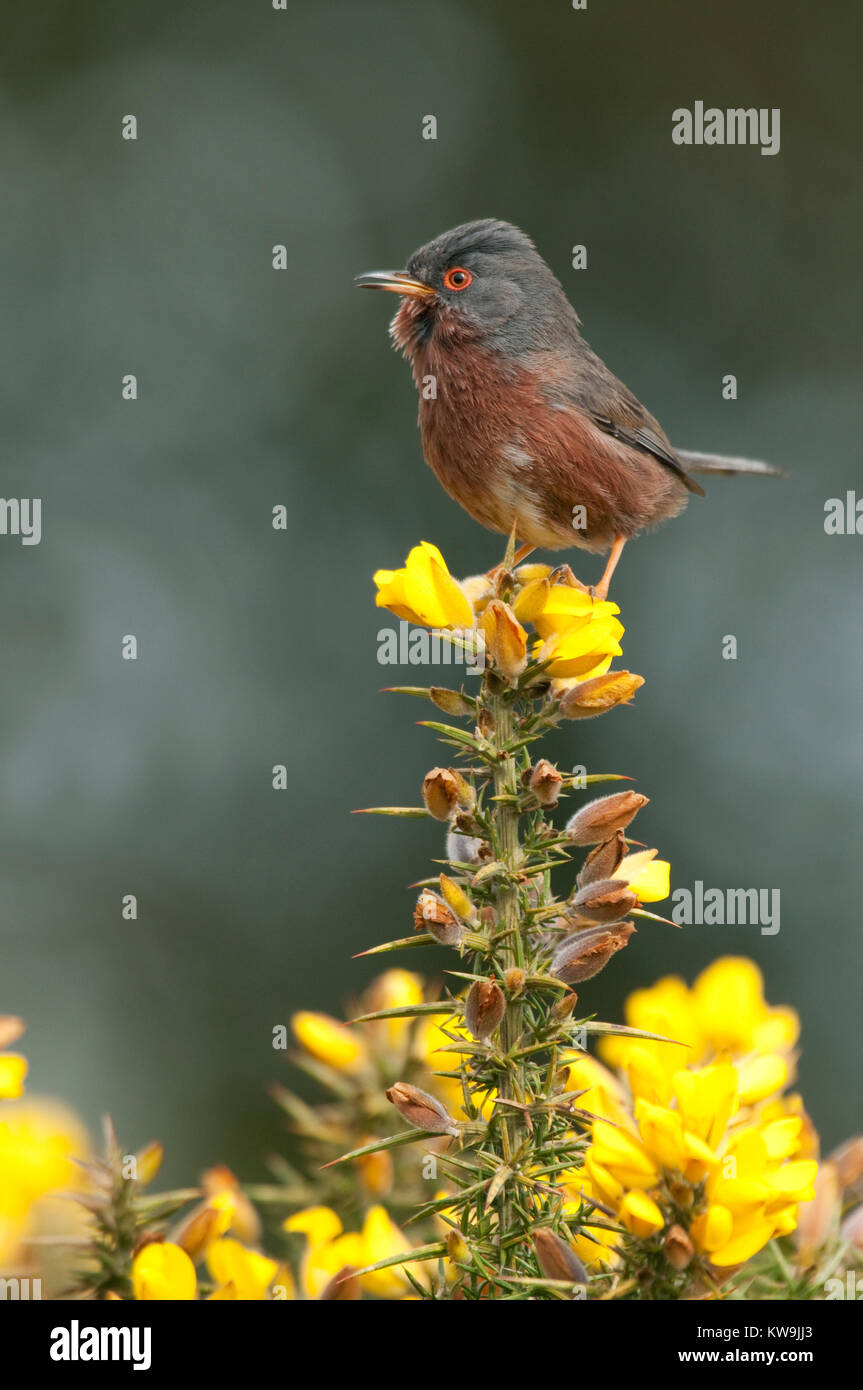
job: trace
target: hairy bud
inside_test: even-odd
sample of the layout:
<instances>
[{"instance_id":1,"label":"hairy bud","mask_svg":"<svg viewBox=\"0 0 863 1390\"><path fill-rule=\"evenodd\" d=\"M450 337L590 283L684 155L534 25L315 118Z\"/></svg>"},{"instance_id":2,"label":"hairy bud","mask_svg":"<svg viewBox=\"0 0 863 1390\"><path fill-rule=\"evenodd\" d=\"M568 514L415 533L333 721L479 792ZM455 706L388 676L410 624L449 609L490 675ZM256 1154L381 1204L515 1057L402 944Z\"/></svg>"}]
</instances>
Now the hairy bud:
<instances>
[{"instance_id":1,"label":"hairy bud","mask_svg":"<svg viewBox=\"0 0 863 1390\"><path fill-rule=\"evenodd\" d=\"M427 810L436 820L447 821L454 815L458 807L459 795L458 783L452 772L442 767L436 767L429 771L424 779L422 786L422 797Z\"/></svg>"},{"instance_id":2,"label":"hairy bud","mask_svg":"<svg viewBox=\"0 0 863 1390\"><path fill-rule=\"evenodd\" d=\"M533 1232L531 1239L541 1271L546 1278L582 1284L588 1283L586 1270L569 1243L547 1228L540 1228Z\"/></svg>"},{"instance_id":3,"label":"hairy bud","mask_svg":"<svg viewBox=\"0 0 863 1390\"><path fill-rule=\"evenodd\" d=\"M626 671L610 671L603 675L579 683L564 690L560 700L560 711L565 717L575 719L596 717L629 700L644 683L643 677Z\"/></svg>"},{"instance_id":4,"label":"hairy bud","mask_svg":"<svg viewBox=\"0 0 863 1390\"><path fill-rule=\"evenodd\" d=\"M494 981L474 981L466 997L464 1017L466 1026L475 1039L480 1040L487 1039L496 1031L504 1015L506 1008L506 999L504 993Z\"/></svg>"},{"instance_id":5,"label":"hairy bud","mask_svg":"<svg viewBox=\"0 0 863 1390\"><path fill-rule=\"evenodd\" d=\"M668 1231L663 1242L663 1249L667 1259L674 1269L681 1272L687 1268L694 1255L694 1248L691 1238L684 1228L678 1224L673 1224Z\"/></svg>"},{"instance_id":6,"label":"hairy bud","mask_svg":"<svg viewBox=\"0 0 863 1390\"><path fill-rule=\"evenodd\" d=\"M525 669L527 664L527 633L518 620L509 605L496 598L488 604L480 621L480 626L485 638L486 648L498 673L510 682L515 681Z\"/></svg>"},{"instance_id":7,"label":"hairy bud","mask_svg":"<svg viewBox=\"0 0 863 1390\"><path fill-rule=\"evenodd\" d=\"M557 806L559 794L563 779L557 768L544 757L536 765L533 769L529 780L529 786L540 806L546 808Z\"/></svg>"},{"instance_id":8,"label":"hairy bud","mask_svg":"<svg viewBox=\"0 0 863 1390\"><path fill-rule=\"evenodd\" d=\"M608 926L597 927L575 932L561 943L554 955L550 972L565 984L575 984L590 979L601 971L615 953L626 946L635 929L631 922L623 922Z\"/></svg>"},{"instance_id":9,"label":"hairy bud","mask_svg":"<svg viewBox=\"0 0 863 1390\"><path fill-rule=\"evenodd\" d=\"M464 932L464 928L447 905L431 890L423 890L418 899L414 911L414 928L418 931L428 931L441 945L456 946L461 942Z\"/></svg>"},{"instance_id":10,"label":"hairy bud","mask_svg":"<svg viewBox=\"0 0 863 1390\"><path fill-rule=\"evenodd\" d=\"M638 905L638 899L624 880L619 879L597 880L578 890L571 901L572 907L579 916L597 924L606 924L619 921L633 908Z\"/></svg>"},{"instance_id":11,"label":"hairy bud","mask_svg":"<svg viewBox=\"0 0 863 1390\"><path fill-rule=\"evenodd\" d=\"M566 832L571 842L577 845L599 844L607 840L619 830L624 830L635 816L648 802L648 797L634 791L629 790L596 799L583 806L567 823Z\"/></svg>"},{"instance_id":12,"label":"hairy bud","mask_svg":"<svg viewBox=\"0 0 863 1390\"><path fill-rule=\"evenodd\" d=\"M412 1125L431 1133L448 1133L454 1135L458 1132L456 1124L445 1108L431 1095L408 1083L398 1081L385 1091L387 1098Z\"/></svg>"}]
</instances>

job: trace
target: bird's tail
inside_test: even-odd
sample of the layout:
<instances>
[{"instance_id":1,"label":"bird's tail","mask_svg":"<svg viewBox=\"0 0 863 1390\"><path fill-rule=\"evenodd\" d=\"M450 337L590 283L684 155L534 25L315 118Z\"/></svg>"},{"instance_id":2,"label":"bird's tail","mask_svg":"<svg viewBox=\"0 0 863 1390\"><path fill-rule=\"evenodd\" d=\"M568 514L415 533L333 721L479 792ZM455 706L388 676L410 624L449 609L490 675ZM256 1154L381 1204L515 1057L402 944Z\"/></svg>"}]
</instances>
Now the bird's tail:
<instances>
[{"instance_id":1,"label":"bird's tail","mask_svg":"<svg viewBox=\"0 0 863 1390\"><path fill-rule=\"evenodd\" d=\"M743 458L731 457L688 451L676 450L677 456L688 471L704 474L729 475L746 474L768 476L787 476L781 468L761 461Z\"/></svg>"}]
</instances>

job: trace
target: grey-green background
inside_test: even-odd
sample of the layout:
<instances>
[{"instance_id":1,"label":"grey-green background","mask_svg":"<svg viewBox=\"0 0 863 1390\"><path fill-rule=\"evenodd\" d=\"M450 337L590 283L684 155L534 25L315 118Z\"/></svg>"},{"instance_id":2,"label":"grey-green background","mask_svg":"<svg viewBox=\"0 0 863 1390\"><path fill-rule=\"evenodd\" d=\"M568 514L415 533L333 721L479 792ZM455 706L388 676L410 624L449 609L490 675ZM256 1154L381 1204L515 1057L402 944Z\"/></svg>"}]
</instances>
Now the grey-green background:
<instances>
[{"instance_id":1,"label":"grey-green background","mask_svg":"<svg viewBox=\"0 0 863 1390\"><path fill-rule=\"evenodd\" d=\"M770 1000L794 1002L803 1016L802 1088L828 1143L859 1126L861 703L861 537L824 535L824 501L863 484L860 462L860 8L854 4L594 1L580 14L568 2L325 0L276 13L268 0L45 1L7 16L2 89L3 495L43 498L42 545L0 537L0 912L0 1009L25 1015L33 1088L67 1096L91 1122L110 1109L127 1145L162 1136L174 1179L220 1159L255 1177L281 1134L265 1085L286 1071L269 1038L299 1005L335 1011L374 974L353 952L408 930L412 882L441 848L436 826L350 817L355 805L416 802L420 777L439 755L417 705L376 691L417 675L378 667L371 573L424 537L440 544L456 574L490 567L502 548L445 497L421 459L410 376L385 339L392 300L353 291L356 272L401 265L414 246L467 217L499 215L528 229L571 293L592 343L683 445L771 457L790 471L785 483L715 481L683 517L627 551L613 589L626 625L625 662L648 679L634 710L565 731L551 751L564 763L629 772L653 799L638 831L672 860L675 885L781 888L782 929L774 938L750 928L647 928L584 996L604 1016L618 1019L627 990L675 970L690 978L719 952L746 951L762 962ZM781 153L672 145L671 111L696 102L781 108ZM139 401L121 401L121 376L138 375ZM139 895L139 922L120 919L125 893ZM290 790L271 790L273 764L288 765ZM139 661L120 660L125 633L138 635ZM587 244L589 269L570 269L572 244ZM722 401L721 377L738 375L739 400ZM289 271L271 269L273 244L288 246ZM124 114L138 116L138 142L120 139ZM271 507L288 506L289 530L273 532ZM421 117L437 115L438 141L421 140ZM721 659L724 635L737 635L738 661Z\"/></svg>"}]
</instances>

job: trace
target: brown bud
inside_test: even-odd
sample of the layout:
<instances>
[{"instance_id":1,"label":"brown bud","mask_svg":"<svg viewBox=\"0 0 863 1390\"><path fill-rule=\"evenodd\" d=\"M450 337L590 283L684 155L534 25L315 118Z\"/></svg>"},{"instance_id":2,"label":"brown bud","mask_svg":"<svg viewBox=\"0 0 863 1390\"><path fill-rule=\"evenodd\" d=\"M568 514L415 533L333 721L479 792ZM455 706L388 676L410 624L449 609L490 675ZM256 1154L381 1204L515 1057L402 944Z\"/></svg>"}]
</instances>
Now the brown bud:
<instances>
[{"instance_id":1,"label":"brown bud","mask_svg":"<svg viewBox=\"0 0 863 1390\"><path fill-rule=\"evenodd\" d=\"M571 901L573 907L579 916L599 925L615 922L623 918L638 902L637 896L632 892L625 880L609 879L591 883L578 890Z\"/></svg>"},{"instance_id":2,"label":"brown bud","mask_svg":"<svg viewBox=\"0 0 863 1390\"><path fill-rule=\"evenodd\" d=\"M527 633L521 625L509 605L497 598L488 604L480 621L480 627L485 639L486 648L493 661L496 671L508 681L515 681L527 666Z\"/></svg>"},{"instance_id":3,"label":"brown bud","mask_svg":"<svg viewBox=\"0 0 863 1390\"><path fill-rule=\"evenodd\" d=\"M610 671L605 674L566 688L560 699L560 711L565 717L575 719L596 717L623 703L629 701L640 686L644 684L644 678L626 671Z\"/></svg>"},{"instance_id":4,"label":"brown bud","mask_svg":"<svg viewBox=\"0 0 863 1390\"><path fill-rule=\"evenodd\" d=\"M567 823L566 832L571 842L578 845L598 844L608 840L616 831L625 829L637 813L649 800L646 796L630 790L595 799L583 806Z\"/></svg>"},{"instance_id":5,"label":"brown bud","mask_svg":"<svg viewBox=\"0 0 863 1390\"><path fill-rule=\"evenodd\" d=\"M626 841L622 830L618 830L611 838L596 846L589 852L579 873L576 881L579 888L602 879L611 879L626 853Z\"/></svg>"},{"instance_id":6,"label":"brown bud","mask_svg":"<svg viewBox=\"0 0 863 1390\"><path fill-rule=\"evenodd\" d=\"M491 1036L500 1024L506 1009L506 999L502 991L495 981L474 981L466 997L464 1016L466 1026L475 1039L482 1040Z\"/></svg>"},{"instance_id":7,"label":"brown bud","mask_svg":"<svg viewBox=\"0 0 863 1390\"><path fill-rule=\"evenodd\" d=\"M24 1021L16 1016L0 1015L0 1047L5 1048L15 1041L25 1030Z\"/></svg>"},{"instance_id":8,"label":"brown bud","mask_svg":"<svg viewBox=\"0 0 863 1390\"><path fill-rule=\"evenodd\" d=\"M455 1122L444 1107L431 1095L408 1083L398 1082L385 1091L387 1098L412 1125L431 1133L447 1133L454 1134L458 1132Z\"/></svg>"},{"instance_id":9,"label":"brown bud","mask_svg":"<svg viewBox=\"0 0 863 1390\"><path fill-rule=\"evenodd\" d=\"M541 1271L546 1278L582 1284L588 1283L586 1270L569 1243L565 1241L548 1228L540 1228L533 1232L531 1239Z\"/></svg>"},{"instance_id":10,"label":"brown bud","mask_svg":"<svg viewBox=\"0 0 863 1390\"><path fill-rule=\"evenodd\" d=\"M688 1267L694 1255L694 1247L689 1235L683 1227L678 1224L674 1224L669 1229L662 1244L667 1259L675 1270L682 1271Z\"/></svg>"},{"instance_id":11,"label":"brown bud","mask_svg":"<svg viewBox=\"0 0 863 1390\"><path fill-rule=\"evenodd\" d=\"M446 904L435 894L429 890L423 890L418 899L414 911L414 928L418 931L428 931L441 945L454 946L459 945L464 933L464 928Z\"/></svg>"},{"instance_id":12,"label":"brown bud","mask_svg":"<svg viewBox=\"0 0 863 1390\"><path fill-rule=\"evenodd\" d=\"M847 1140L829 1155L829 1159L835 1166L840 1189L844 1191L857 1186L863 1176L863 1136L856 1136Z\"/></svg>"},{"instance_id":13,"label":"brown bud","mask_svg":"<svg viewBox=\"0 0 863 1390\"><path fill-rule=\"evenodd\" d=\"M429 695L433 703L444 712L453 716L465 716L472 712L473 706L460 693L446 688L432 686L429 691Z\"/></svg>"},{"instance_id":14,"label":"brown bud","mask_svg":"<svg viewBox=\"0 0 863 1390\"><path fill-rule=\"evenodd\" d=\"M510 967L504 974L503 978L505 987L508 993L512 996L516 996L523 990L526 978L525 971L519 967Z\"/></svg>"},{"instance_id":15,"label":"brown bud","mask_svg":"<svg viewBox=\"0 0 863 1390\"><path fill-rule=\"evenodd\" d=\"M422 785L422 795L426 808L433 817L442 821L449 820L458 807L458 784L452 772L442 767L435 767L427 774Z\"/></svg>"},{"instance_id":16,"label":"brown bud","mask_svg":"<svg viewBox=\"0 0 863 1390\"><path fill-rule=\"evenodd\" d=\"M554 955L550 972L566 984L580 983L591 978L600 972L615 953L625 947L635 930L631 922L623 922L611 926L591 928L575 932L561 943Z\"/></svg>"},{"instance_id":17,"label":"brown bud","mask_svg":"<svg viewBox=\"0 0 863 1390\"><path fill-rule=\"evenodd\" d=\"M836 1165L830 1159L819 1165L814 1188L814 1199L799 1205L797 1227L794 1238L798 1253L798 1264L805 1267L815 1262L818 1252L830 1241L835 1241L839 1231L842 1211L842 1190Z\"/></svg>"},{"instance_id":18,"label":"brown bud","mask_svg":"<svg viewBox=\"0 0 863 1390\"><path fill-rule=\"evenodd\" d=\"M174 1238L175 1242L189 1255L193 1262L198 1262L212 1241L225 1230L225 1214L214 1207L207 1205L198 1208L184 1223Z\"/></svg>"},{"instance_id":19,"label":"brown bud","mask_svg":"<svg viewBox=\"0 0 863 1390\"><path fill-rule=\"evenodd\" d=\"M550 1017L553 1022L561 1022L570 1017L574 1009L578 999L578 995L573 991L569 991L555 1003L550 1012Z\"/></svg>"},{"instance_id":20,"label":"brown bud","mask_svg":"<svg viewBox=\"0 0 863 1390\"><path fill-rule=\"evenodd\" d=\"M558 769L546 759L541 759L534 768L530 776L529 785L540 807L553 807L557 805L559 794L563 779Z\"/></svg>"},{"instance_id":21,"label":"brown bud","mask_svg":"<svg viewBox=\"0 0 863 1390\"><path fill-rule=\"evenodd\" d=\"M360 1283L356 1276L356 1266L345 1265L331 1278L319 1296L321 1301L356 1301L362 1299L362 1291Z\"/></svg>"}]
</instances>

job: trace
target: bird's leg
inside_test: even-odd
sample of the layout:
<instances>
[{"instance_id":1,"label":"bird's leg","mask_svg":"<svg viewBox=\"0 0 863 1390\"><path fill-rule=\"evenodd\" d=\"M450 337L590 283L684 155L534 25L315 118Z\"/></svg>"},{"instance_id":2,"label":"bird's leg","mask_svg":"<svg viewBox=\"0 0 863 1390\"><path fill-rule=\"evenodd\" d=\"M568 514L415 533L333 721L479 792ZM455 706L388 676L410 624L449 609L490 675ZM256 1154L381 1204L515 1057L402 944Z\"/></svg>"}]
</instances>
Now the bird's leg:
<instances>
[{"instance_id":1,"label":"bird's leg","mask_svg":"<svg viewBox=\"0 0 863 1390\"><path fill-rule=\"evenodd\" d=\"M607 598L610 582L626 543L626 537L618 535L613 543L604 572L598 584L593 588L593 597L602 601Z\"/></svg>"}]
</instances>

